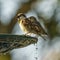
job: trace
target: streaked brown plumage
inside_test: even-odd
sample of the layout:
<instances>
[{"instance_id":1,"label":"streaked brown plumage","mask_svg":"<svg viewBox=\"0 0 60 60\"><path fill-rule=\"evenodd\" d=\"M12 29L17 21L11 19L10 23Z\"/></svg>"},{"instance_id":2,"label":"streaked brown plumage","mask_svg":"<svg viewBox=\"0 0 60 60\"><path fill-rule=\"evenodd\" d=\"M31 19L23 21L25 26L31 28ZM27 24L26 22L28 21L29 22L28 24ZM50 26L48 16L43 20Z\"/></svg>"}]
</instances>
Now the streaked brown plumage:
<instances>
[{"instance_id":1,"label":"streaked brown plumage","mask_svg":"<svg viewBox=\"0 0 60 60\"><path fill-rule=\"evenodd\" d=\"M19 26L20 26L22 30L26 33L33 33L41 36L42 35L47 35L47 34L44 30L40 24L36 19L36 18L32 16L28 18L26 18L24 14L20 14L20 17L18 19ZM24 18L21 18L22 17Z\"/></svg>"},{"instance_id":2,"label":"streaked brown plumage","mask_svg":"<svg viewBox=\"0 0 60 60\"><path fill-rule=\"evenodd\" d=\"M35 17L34 16L30 16L28 19L33 23L36 23L37 21Z\"/></svg>"},{"instance_id":3,"label":"streaked brown plumage","mask_svg":"<svg viewBox=\"0 0 60 60\"><path fill-rule=\"evenodd\" d=\"M23 13L19 14L18 13L17 18L20 28L26 33L29 33L31 29L31 25L30 27L31 23L26 17Z\"/></svg>"}]
</instances>

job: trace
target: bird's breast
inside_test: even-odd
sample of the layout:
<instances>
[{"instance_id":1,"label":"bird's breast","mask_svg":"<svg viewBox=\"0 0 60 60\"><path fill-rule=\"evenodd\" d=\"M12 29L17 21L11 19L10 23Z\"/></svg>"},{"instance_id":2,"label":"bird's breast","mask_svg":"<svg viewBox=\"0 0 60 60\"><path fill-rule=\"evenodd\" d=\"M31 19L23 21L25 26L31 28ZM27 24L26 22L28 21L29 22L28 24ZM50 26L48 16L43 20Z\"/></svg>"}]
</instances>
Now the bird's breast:
<instances>
[{"instance_id":1,"label":"bird's breast","mask_svg":"<svg viewBox=\"0 0 60 60\"><path fill-rule=\"evenodd\" d=\"M25 31L23 32L27 33L27 30L25 25L21 23L19 25L22 31Z\"/></svg>"}]
</instances>

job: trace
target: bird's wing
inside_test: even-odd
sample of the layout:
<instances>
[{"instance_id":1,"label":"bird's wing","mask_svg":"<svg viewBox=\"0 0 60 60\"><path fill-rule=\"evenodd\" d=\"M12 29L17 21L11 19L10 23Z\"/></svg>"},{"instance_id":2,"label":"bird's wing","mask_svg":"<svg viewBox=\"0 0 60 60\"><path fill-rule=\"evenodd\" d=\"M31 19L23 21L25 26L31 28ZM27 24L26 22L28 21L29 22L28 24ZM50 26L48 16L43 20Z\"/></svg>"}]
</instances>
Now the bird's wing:
<instances>
[{"instance_id":1,"label":"bird's wing","mask_svg":"<svg viewBox=\"0 0 60 60\"><path fill-rule=\"evenodd\" d=\"M32 23L37 22L37 19L33 16L32 16L28 18Z\"/></svg>"},{"instance_id":2,"label":"bird's wing","mask_svg":"<svg viewBox=\"0 0 60 60\"><path fill-rule=\"evenodd\" d=\"M37 34L46 34L46 33L42 27L39 22L36 22L31 24L32 26L32 30L33 28L35 32L36 31Z\"/></svg>"}]
</instances>

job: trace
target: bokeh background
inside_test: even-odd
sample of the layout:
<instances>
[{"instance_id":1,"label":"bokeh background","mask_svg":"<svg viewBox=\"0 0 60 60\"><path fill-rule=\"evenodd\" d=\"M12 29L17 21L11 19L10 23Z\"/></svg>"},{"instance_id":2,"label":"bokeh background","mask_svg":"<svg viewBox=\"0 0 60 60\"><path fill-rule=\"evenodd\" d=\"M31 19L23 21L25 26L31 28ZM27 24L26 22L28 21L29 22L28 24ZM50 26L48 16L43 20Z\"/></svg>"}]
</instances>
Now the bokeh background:
<instances>
[{"instance_id":1,"label":"bokeh background","mask_svg":"<svg viewBox=\"0 0 60 60\"><path fill-rule=\"evenodd\" d=\"M26 47L22 48L15 49L10 52L11 57L11 59L9 55L5 56L0 56L0 60L10 60L8 59L13 60L36 60L35 56L36 57L37 55L38 59L39 60L55 60L55 59L57 60L58 58L60 59L60 54L58 54L60 51L60 35L59 37L60 33L60 0L0 0L0 33L3 34L3 33L8 34L18 34L16 35L20 34L18 35L24 34L23 30L22 32L18 24L16 19L16 15L19 13L24 13L27 17L31 16L35 16L37 20L41 23L42 27L46 30L48 30L49 35L54 39L51 39L51 42L48 38L47 41L44 41L41 37L37 38L39 39L37 44L38 50L37 49L37 54L35 54L36 52L36 46L34 45L33 44ZM45 28L45 25L47 25L47 28ZM43 17L43 19L39 18L42 17ZM58 56L59 56L59 57L55 57Z\"/></svg>"}]
</instances>

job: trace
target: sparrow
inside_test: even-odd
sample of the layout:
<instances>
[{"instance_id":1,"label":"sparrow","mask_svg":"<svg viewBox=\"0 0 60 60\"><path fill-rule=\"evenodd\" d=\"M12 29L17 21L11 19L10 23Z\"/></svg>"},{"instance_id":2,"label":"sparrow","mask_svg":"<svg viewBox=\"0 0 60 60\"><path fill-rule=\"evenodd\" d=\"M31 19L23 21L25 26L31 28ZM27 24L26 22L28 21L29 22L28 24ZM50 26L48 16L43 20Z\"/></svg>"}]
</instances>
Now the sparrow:
<instances>
[{"instance_id":1,"label":"sparrow","mask_svg":"<svg viewBox=\"0 0 60 60\"><path fill-rule=\"evenodd\" d=\"M31 21L29 21L27 17L22 13L19 13L17 16L18 23L22 31L26 32L24 33L26 34L30 33L31 29Z\"/></svg>"},{"instance_id":2,"label":"sparrow","mask_svg":"<svg viewBox=\"0 0 60 60\"><path fill-rule=\"evenodd\" d=\"M46 35L47 34L44 30L40 24L36 19L36 18L32 16L28 18L22 13L18 14L17 17L18 23L20 27L22 30L23 31L27 34L29 33L33 33L38 35L42 37L42 35Z\"/></svg>"}]
</instances>

